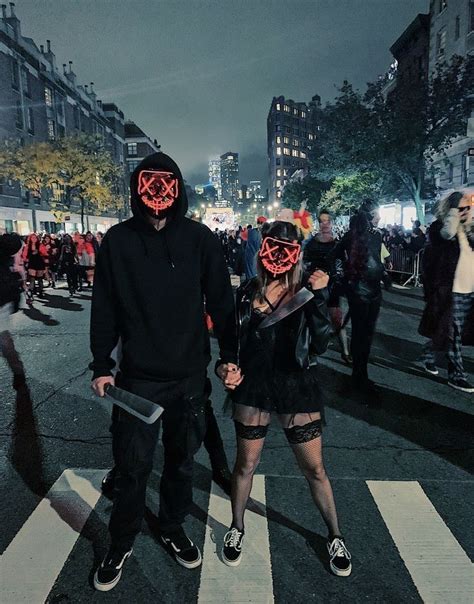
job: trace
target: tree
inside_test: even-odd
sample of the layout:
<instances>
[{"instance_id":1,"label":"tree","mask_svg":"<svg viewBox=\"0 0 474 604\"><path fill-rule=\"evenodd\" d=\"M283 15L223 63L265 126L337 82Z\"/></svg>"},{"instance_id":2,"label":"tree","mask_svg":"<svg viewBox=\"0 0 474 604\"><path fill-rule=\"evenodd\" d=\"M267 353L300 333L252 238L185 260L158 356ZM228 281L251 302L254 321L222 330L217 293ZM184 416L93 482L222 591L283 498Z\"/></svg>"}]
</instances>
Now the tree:
<instances>
[{"instance_id":1,"label":"tree","mask_svg":"<svg viewBox=\"0 0 474 604\"><path fill-rule=\"evenodd\" d=\"M118 209L119 205L124 203L124 199L116 190L116 184L122 173L121 167L114 163L112 158L99 137L81 135L77 137L70 137L59 139L54 145L60 156L59 177L60 184L64 187L65 194L63 200L55 202L68 210L74 202L78 202L80 207L82 232L85 232L85 214L92 211L104 211Z\"/></svg>"},{"instance_id":2,"label":"tree","mask_svg":"<svg viewBox=\"0 0 474 604\"><path fill-rule=\"evenodd\" d=\"M71 211L73 205L78 202L80 209L82 230L85 231L85 214L90 211L101 212L115 210L125 206L125 199L119 184L123 177L122 168L115 163L99 137L82 135L75 137L66 137L53 142L37 142L23 147L6 141L0 150L0 176L11 178L17 181L34 195L45 198L52 211Z\"/></svg>"},{"instance_id":3,"label":"tree","mask_svg":"<svg viewBox=\"0 0 474 604\"><path fill-rule=\"evenodd\" d=\"M50 191L53 186L58 184L58 175L57 168L59 160L58 152L48 143L44 142L37 143L23 147L16 143L9 141L5 141L0 149L0 177L6 178L10 178L18 183L36 197L41 197L45 191Z\"/></svg>"},{"instance_id":4,"label":"tree","mask_svg":"<svg viewBox=\"0 0 474 604\"><path fill-rule=\"evenodd\" d=\"M370 172L354 172L335 177L330 189L322 196L321 205L336 214L347 214L355 211L361 204L364 199L368 197L372 198L376 196L380 190L380 179L377 174Z\"/></svg>"},{"instance_id":5,"label":"tree","mask_svg":"<svg viewBox=\"0 0 474 604\"><path fill-rule=\"evenodd\" d=\"M317 212L323 195L330 188L330 183L316 178L308 174L302 181L291 182L285 186L283 194L283 205L292 209L299 209L306 200L306 209L310 212Z\"/></svg>"}]
</instances>

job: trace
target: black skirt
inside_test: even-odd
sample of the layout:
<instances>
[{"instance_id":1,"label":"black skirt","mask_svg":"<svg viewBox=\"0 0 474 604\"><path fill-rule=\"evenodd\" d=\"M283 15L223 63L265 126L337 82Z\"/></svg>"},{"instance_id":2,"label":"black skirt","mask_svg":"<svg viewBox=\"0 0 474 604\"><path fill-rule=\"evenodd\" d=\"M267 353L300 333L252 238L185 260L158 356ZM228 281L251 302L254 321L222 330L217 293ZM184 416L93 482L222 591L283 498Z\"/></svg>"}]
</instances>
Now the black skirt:
<instances>
[{"instance_id":1,"label":"black skirt","mask_svg":"<svg viewBox=\"0 0 474 604\"><path fill-rule=\"evenodd\" d=\"M290 341L284 336L297 326L298 320L295 315L287 317L277 325L259 331L258 326L265 316L253 310L250 321L248 337L245 347L241 352L241 369L244 376L243 382L234 390L228 394L233 403L255 407L265 411L281 414L312 413L323 412L324 405L322 392L318 382L316 365L303 370L296 364Z\"/></svg>"}]
</instances>

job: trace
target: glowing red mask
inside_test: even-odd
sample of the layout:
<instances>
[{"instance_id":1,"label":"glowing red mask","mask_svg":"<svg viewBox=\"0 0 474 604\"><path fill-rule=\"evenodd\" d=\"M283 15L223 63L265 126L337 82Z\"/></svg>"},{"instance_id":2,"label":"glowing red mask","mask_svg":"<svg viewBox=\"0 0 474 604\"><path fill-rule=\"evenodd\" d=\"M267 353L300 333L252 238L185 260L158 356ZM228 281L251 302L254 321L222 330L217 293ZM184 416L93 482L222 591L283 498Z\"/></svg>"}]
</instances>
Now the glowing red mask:
<instances>
[{"instance_id":1,"label":"glowing red mask","mask_svg":"<svg viewBox=\"0 0 474 604\"><path fill-rule=\"evenodd\" d=\"M259 251L259 256L265 269L275 277L289 271L298 263L301 252L301 245L297 243L292 243L270 237L265 237Z\"/></svg>"},{"instance_id":2,"label":"glowing red mask","mask_svg":"<svg viewBox=\"0 0 474 604\"><path fill-rule=\"evenodd\" d=\"M150 214L157 216L164 211L169 209L174 203L178 196L178 180L173 173L169 172L150 170L141 170L138 175L138 193L145 207Z\"/></svg>"}]
</instances>

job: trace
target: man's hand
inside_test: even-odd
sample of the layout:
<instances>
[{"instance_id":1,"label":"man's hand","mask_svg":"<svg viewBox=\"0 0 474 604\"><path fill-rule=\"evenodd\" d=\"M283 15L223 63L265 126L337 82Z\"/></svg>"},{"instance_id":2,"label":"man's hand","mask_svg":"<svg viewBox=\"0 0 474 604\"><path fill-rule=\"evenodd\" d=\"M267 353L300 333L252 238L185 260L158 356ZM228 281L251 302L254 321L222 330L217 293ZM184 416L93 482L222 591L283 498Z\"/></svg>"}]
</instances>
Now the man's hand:
<instances>
[{"instance_id":1,"label":"man's hand","mask_svg":"<svg viewBox=\"0 0 474 604\"><path fill-rule=\"evenodd\" d=\"M236 365L232 363L224 363L219 365L217 369L217 374L223 382L225 387L231 390L233 390L242 382L244 378L241 374L240 368Z\"/></svg>"},{"instance_id":2,"label":"man's hand","mask_svg":"<svg viewBox=\"0 0 474 604\"><path fill-rule=\"evenodd\" d=\"M323 271L318 269L313 272L309 278L309 285L313 291L326 288L329 282L329 278L328 274Z\"/></svg>"},{"instance_id":3,"label":"man's hand","mask_svg":"<svg viewBox=\"0 0 474 604\"><path fill-rule=\"evenodd\" d=\"M105 386L108 384L115 385L115 380L113 376L101 376L92 381L91 386L95 394L101 397L105 397Z\"/></svg>"}]
</instances>

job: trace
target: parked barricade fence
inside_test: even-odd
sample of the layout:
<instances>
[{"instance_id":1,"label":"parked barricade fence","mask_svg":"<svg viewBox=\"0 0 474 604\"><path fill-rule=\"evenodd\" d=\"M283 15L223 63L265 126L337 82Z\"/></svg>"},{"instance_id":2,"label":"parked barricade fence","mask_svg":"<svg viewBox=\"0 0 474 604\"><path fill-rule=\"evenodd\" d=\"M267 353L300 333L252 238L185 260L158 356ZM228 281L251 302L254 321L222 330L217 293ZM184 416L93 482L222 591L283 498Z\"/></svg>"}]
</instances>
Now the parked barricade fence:
<instances>
[{"instance_id":1,"label":"parked barricade fence","mask_svg":"<svg viewBox=\"0 0 474 604\"><path fill-rule=\"evenodd\" d=\"M387 268L388 272L409 277L401 284L404 286L411 284L415 287L421 287L421 278L420 280L421 269L422 249L417 254L411 250L400 248L395 248L391 250Z\"/></svg>"}]
</instances>

